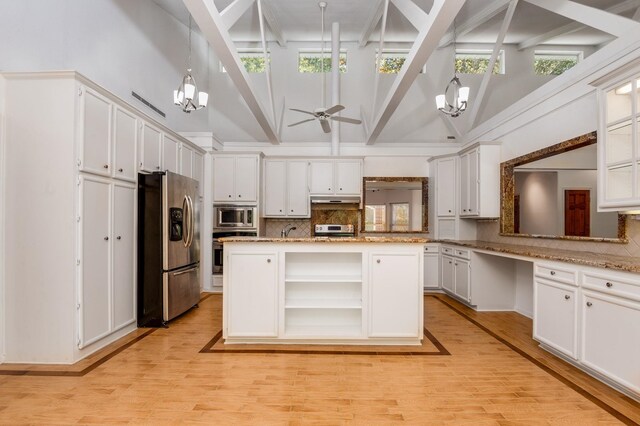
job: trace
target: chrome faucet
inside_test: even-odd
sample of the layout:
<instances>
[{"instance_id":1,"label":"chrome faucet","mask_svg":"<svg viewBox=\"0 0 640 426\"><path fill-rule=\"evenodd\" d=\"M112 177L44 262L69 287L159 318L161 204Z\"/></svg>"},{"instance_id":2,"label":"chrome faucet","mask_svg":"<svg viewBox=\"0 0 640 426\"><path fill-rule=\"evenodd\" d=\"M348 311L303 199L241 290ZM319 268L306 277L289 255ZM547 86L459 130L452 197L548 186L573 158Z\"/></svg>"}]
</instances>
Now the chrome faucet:
<instances>
[{"instance_id":1,"label":"chrome faucet","mask_svg":"<svg viewBox=\"0 0 640 426\"><path fill-rule=\"evenodd\" d=\"M292 224L287 224L281 231L280 236L281 234L281 238L287 238L289 234L290 231L297 229L294 225L293 227Z\"/></svg>"}]
</instances>

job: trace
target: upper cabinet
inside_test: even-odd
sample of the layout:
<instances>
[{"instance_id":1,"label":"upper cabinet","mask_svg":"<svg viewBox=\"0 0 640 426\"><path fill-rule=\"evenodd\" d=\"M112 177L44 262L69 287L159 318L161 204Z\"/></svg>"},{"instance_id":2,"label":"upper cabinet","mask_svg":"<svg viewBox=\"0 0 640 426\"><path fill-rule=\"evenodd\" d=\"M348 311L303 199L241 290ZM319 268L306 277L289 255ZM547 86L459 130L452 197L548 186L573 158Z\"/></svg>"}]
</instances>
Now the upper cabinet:
<instances>
[{"instance_id":1,"label":"upper cabinet","mask_svg":"<svg viewBox=\"0 0 640 426\"><path fill-rule=\"evenodd\" d=\"M114 158L113 177L134 182L136 179L136 152L138 137L137 120L136 116L126 110L116 106L114 109L114 124L113 128L114 138Z\"/></svg>"},{"instance_id":2,"label":"upper cabinet","mask_svg":"<svg viewBox=\"0 0 640 426\"><path fill-rule=\"evenodd\" d=\"M636 210L640 208L640 96L638 92L640 84L640 69L636 68L634 72L611 82L604 83L599 89L600 115L598 137L598 211L621 211Z\"/></svg>"},{"instance_id":3,"label":"upper cabinet","mask_svg":"<svg viewBox=\"0 0 640 426\"><path fill-rule=\"evenodd\" d=\"M264 163L264 192L265 196L264 209L264 217L310 217L308 177L308 160L267 159Z\"/></svg>"},{"instance_id":4,"label":"upper cabinet","mask_svg":"<svg viewBox=\"0 0 640 426\"><path fill-rule=\"evenodd\" d=\"M362 189L362 173L363 161L360 159L342 159L340 160L324 159L322 160L313 160L309 162L310 188L311 195L347 195L360 196Z\"/></svg>"},{"instance_id":5,"label":"upper cabinet","mask_svg":"<svg viewBox=\"0 0 640 426\"><path fill-rule=\"evenodd\" d=\"M179 143L173 138L166 134L165 134L162 141L163 149L162 162L163 166L162 169L168 171L175 173L180 173L179 164L179 154L178 156L179 148Z\"/></svg>"},{"instance_id":6,"label":"upper cabinet","mask_svg":"<svg viewBox=\"0 0 640 426\"><path fill-rule=\"evenodd\" d=\"M460 154L460 192L459 213L460 217L475 218L492 218L500 216L500 166L501 152L500 145L479 145Z\"/></svg>"},{"instance_id":7,"label":"upper cabinet","mask_svg":"<svg viewBox=\"0 0 640 426\"><path fill-rule=\"evenodd\" d=\"M455 216L456 184L456 157L441 158L435 163L436 171L436 199L437 217L451 217Z\"/></svg>"},{"instance_id":8,"label":"upper cabinet","mask_svg":"<svg viewBox=\"0 0 640 426\"><path fill-rule=\"evenodd\" d=\"M86 87L83 86L79 88L81 119L79 125L81 143L79 147L80 155L78 162L79 169L82 171L100 175L111 176L111 138L112 104L107 98Z\"/></svg>"},{"instance_id":9,"label":"upper cabinet","mask_svg":"<svg viewBox=\"0 0 640 426\"><path fill-rule=\"evenodd\" d=\"M157 128L147 123L143 123L141 127L140 159L140 170L147 172L155 172L161 170L162 136L162 132Z\"/></svg>"},{"instance_id":10,"label":"upper cabinet","mask_svg":"<svg viewBox=\"0 0 640 426\"><path fill-rule=\"evenodd\" d=\"M257 202L258 174L259 155L253 154L245 155L216 155L213 159L214 197L214 202L222 203L235 202L233 203Z\"/></svg>"}]
</instances>

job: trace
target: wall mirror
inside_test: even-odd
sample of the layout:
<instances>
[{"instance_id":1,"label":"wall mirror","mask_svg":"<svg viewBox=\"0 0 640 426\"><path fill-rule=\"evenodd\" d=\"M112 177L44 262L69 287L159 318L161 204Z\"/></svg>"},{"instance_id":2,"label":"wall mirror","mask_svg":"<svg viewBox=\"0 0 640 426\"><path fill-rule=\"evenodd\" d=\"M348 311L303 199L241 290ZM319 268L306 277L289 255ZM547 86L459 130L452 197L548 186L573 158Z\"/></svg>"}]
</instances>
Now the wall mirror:
<instances>
[{"instance_id":1,"label":"wall mirror","mask_svg":"<svg viewBox=\"0 0 640 426\"><path fill-rule=\"evenodd\" d=\"M625 216L614 212L603 213L597 211L597 135L593 132L519 157L501 164L501 187L503 196L501 203L501 235L617 242L626 242Z\"/></svg>"},{"instance_id":2,"label":"wall mirror","mask_svg":"<svg viewBox=\"0 0 640 426\"><path fill-rule=\"evenodd\" d=\"M427 212L428 192L428 178L422 177L363 177L363 205L361 221L361 232L398 233L428 232L428 216Z\"/></svg>"}]
</instances>

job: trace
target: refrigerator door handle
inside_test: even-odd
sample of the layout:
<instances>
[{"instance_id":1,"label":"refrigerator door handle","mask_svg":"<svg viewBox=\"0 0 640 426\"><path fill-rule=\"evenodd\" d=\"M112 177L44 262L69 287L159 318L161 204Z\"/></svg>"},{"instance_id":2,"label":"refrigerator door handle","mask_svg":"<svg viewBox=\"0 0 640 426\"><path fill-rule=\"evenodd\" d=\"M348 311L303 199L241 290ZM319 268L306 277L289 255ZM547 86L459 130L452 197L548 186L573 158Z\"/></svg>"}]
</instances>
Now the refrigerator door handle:
<instances>
[{"instance_id":1,"label":"refrigerator door handle","mask_svg":"<svg viewBox=\"0 0 640 426\"><path fill-rule=\"evenodd\" d=\"M190 230L189 229L190 225L189 212L190 209L188 197L186 194L183 199L183 239L183 243L185 247L189 247L189 234Z\"/></svg>"},{"instance_id":2,"label":"refrigerator door handle","mask_svg":"<svg viewBox=\"0 0 640 426\"><path fill-rule=\"evenodd\" d=\"M183 270L182 270L175 272L174 272L169 273L173 276L177 276L181 275L197 270L199 267L199 265L197 265L190 268Z\"/></svg>"},{"instance_id":3,"label":"refrigerator door handle","mask_svg":"<svg viewBox=\"0 0 640 426\"><path fill-rule=\"evenodd\" d=\"M189 203L189 218L190 222L189 233L189 243L188 245L190 248L193 242L195 225L195 218L194 207L192 198L188 195L187 195Z\"/></svg>"}]
</instances>

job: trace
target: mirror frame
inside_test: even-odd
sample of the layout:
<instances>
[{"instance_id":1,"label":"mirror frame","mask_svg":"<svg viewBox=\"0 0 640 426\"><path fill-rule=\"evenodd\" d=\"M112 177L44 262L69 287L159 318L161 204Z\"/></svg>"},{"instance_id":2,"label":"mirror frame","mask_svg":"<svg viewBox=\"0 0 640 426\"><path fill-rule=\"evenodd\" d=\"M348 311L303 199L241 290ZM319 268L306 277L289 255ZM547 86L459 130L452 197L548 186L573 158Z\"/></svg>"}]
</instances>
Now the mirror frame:
<instances>
[{"instance_id":1,"label":"mirror frame","mask_svg":"<svg viewBox=\"0 0 640 426\"><path fill-rule=\"evenodd\" d=\"M501 163L501 195L500 236L554 239L584 241L620 243L627 243L628 241L626 234L626 215L618 213L618 238L545 235L532 234L514 233L514 206L515 184L514 168L529 163L536 161L555 155L566 152L597 143L597 132L594 131L530 153L524 155Z\"/></svg>"},{"instance_id":2,"label":"mirror frame","mask_svg":"<svg viewBox=\"0 0 640 426\"><path fill-rule=\"evenodd\" d=\"M362 191L363 195L360 226L360 233L365 233L386 234L391 233L400 234L423 233L429 232L428 227L428 177L363 177ZM421 182L422 186L422 230L394 231L366 231L365 226L366 212L365 214L366 198L366 182L377 182L379 181L388 182Z\"/></svg>"}]
</instances>

